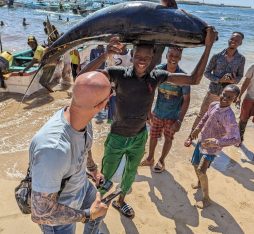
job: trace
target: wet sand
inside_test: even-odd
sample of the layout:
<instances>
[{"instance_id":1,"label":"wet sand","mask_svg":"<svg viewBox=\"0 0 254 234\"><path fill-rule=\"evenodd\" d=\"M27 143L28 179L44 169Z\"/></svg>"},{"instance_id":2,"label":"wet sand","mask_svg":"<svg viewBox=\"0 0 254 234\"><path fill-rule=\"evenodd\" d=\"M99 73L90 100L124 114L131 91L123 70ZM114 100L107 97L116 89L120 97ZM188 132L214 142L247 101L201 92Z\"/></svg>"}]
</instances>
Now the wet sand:
<instances>
[{"instance_id":1,"label":"wet sand","mask_svg":"<svg viewBox=\"0 0 254 234\"><path fill-rule=\"evenodd\" d=\"M192 98L190 107L181 129L176 135L171 151L166 160L166 171L161 174L153 174L149 168L139 168L137 177L127 201L132 205L136 213L136 217L132 220L120 216L114 208L110 207L107 215L102 226L103 233L119 234L124 233L134 234L157 233L181 233L185 234L192 233L202 234L206 233L249 234L253 233L254 214L253 216L254 204L253 198L254 192L254 147L253 142L254 124L250 122L247 129L244 144L241 148L231 147L226 148L214 162L208 173L211 197L213 201L213 205L202 211L194 207L195 201L201 199L201 192L192 190L190 185L196 178L190 162L194 147L184 148L183 143L198 111L207 88L207 81L202 81L202 85L192 88ZM0 233L7 234L21 233L25 234L40 233L38 226L31 221L30 216L21 214L14 200L14 189L26 172L28 160L28 147L32 136L47 120L55 111L69 103L70 99L65 91L61 91L50 94L45 90L41 91L29 97L23 104L19 105L22 96L18 94L6 94L0 93L0 130L1 134L0 141L0 182L1 186L0 199ZM103 152L103 143L109 130L109 124L96 125L94 122L94 133L93 156L100 166ZM156 158L158 159L163 141L162 138L157 149ZM77 233L82 233L82 224L77 224ZM236 117L240 112L236 110Z\"/></svg>"}]
</instances>

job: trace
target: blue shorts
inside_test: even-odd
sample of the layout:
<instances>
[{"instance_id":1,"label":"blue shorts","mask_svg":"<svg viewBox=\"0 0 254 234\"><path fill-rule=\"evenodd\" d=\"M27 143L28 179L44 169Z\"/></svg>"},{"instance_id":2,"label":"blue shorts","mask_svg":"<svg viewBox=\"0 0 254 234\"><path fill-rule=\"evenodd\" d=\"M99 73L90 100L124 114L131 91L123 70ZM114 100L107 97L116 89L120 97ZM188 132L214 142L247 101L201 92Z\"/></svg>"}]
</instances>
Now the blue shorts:
<instances>
[{"instance_id":1,"label":"blue shorts","mask_svg":"<svg viewBox=\"0 0 254 234\"><path fill-rule=\"evenodd\" d=\"M203 158L211 163L209 165L210 168L210 165L213 161L216 155L204 154L200 152L200 148L201 144L202 143L198 142L193 153L192 159L191 161L192 165L196 165L197 166L199 165L202 158Z\"/></svg>"}]
</instances>

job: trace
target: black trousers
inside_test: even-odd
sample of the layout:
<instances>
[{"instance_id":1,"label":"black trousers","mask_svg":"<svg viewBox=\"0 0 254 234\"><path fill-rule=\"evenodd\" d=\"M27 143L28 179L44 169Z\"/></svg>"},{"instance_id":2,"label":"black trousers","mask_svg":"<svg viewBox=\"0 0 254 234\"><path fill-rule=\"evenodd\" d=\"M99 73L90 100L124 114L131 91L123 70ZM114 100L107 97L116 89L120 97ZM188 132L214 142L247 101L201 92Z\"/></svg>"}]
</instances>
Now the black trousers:
<instances>
[{"instance_id":1,"label":"black trousers","mask_svg":"<svg viewBox=\"0 0 254 234\"><path fill-rule=\"evenodd\" d=\"M4 79L1 68L0 71L0 87L2 88L6 88L5 81L4 83Z\"/></svg>"},{"instance_id":2,"label":"black trousers","mask_svg":"<svg viewBox=\"0 0 254 234\"><path fill-rule=\"evenodd\" d=\"M75 80L77 76L77 71L78 65L76 64L71 63L71 66L73 79L75 82Z\"/></svg>"}]
</instances>

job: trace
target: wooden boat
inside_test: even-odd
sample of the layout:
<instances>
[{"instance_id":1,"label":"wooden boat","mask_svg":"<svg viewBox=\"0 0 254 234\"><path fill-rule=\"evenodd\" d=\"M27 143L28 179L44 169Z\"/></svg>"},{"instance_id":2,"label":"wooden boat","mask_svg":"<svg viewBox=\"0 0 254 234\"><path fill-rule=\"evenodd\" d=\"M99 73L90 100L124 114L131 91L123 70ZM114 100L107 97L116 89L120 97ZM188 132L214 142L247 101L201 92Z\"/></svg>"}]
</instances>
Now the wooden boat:
<instances>
[{"instance_id":1,"label":"wooden boat","mask_svg":"<svg viewBox=\"0 0 254 234\"><path fill-rule=\"evenodd\" d=\"M5 82L7 89L0 89L2 91L7 92L11 92L24 94L34 75L37 71L38 70L38 66L36 66L32 67L21 76L19 72L23 70L33 58L33 51L31 50L28 50L20 52L14 54L12 63L8 70L8 72L4 74ZM32 84L27 93L27 95L29 95L37 91L43 87L39 84L38 79L37 80L35 79Z\"/></svg>"},{"instance_id":2,"label":"wooden boat","mask_svg":"<svg viewBox=\"0 0 254 234\"><path fill-rule=\"evenodd\" d=\"M78 5L73 8L72 11L74 14L78 14L84 17L92 13L105 7L107 7L111 5L113 5L113 3L101 3L100 1L96 1L92 2L91 0L91 2L87 2L85 6L84 4L82 5Z\"/></svg>"},{"instance_id":3,"label":"wooden boat","mask_svg":"<svg viewBox=\"0 0 254 234\"><path fill-rule=\"evenodd\" d=\"M57 12L62 12L69 11L71 7L68 3L63 3L59 2L59 3L54 2L50 2L48 6L47 5L47 10Z\"/></svg>"},{"instance_id":4,"label":"wooden boat","mask_svg":"<svg viewBox=\"0 0 254 234\"><path fill-rule=\"evenodd\" d=\"M46 2L25 2L24 5L24 7L32 9L39 9L43 10L47 9L48 5Z\"/></svg>"},{"instance_id":5,"label":"wooden boat","mask_svg":"<svg viewBox=\"0 0 254 234\"><path fill-rule=\"evenodd\" d=\"M18 52L14 54L13 55L13 59L12 63L7 72L7 73L4 74L5 82L7 89L4 89L0 88L0 92L8 92L25 94L26 91L29 85L35 74L38 70L38 66L34 66L32 67L21 76L19 72L23 70L33 58L33 51L31 50L26 50L24 51ZM33 80L32 84L26 94L28 96L43 88L39 83L39 78L42 74L42 69L38 74L38 80L37 77ZM52 79L54 79L54 77L61 77L62 73L63 65L63 61L59 63L58 63L54 74ZM85 61L86 59L86 54L85 50L88 46L85 46L78 48L78 50L80 54L81 61ZM68 59L70 59L69 56Z\"/></svg>"}]
</instances>

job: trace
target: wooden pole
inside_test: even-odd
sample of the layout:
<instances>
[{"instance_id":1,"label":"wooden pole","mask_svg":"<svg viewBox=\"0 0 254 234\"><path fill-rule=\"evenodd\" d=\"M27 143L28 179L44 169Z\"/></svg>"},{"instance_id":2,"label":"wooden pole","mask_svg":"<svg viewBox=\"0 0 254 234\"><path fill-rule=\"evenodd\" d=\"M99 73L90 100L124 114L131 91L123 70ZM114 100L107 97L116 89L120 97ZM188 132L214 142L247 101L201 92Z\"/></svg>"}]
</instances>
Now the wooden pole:
<instances>
[{"instance_id":1,"label":"wooden pole","mask_svg":"<svg viewBox=\"0 0 254 234\"><path fill-rule=\"evenodd\" d=\"M1 38L1 33L0 36L0 51L2 54L3 50Z\"/></svg>"}]
</instances>

